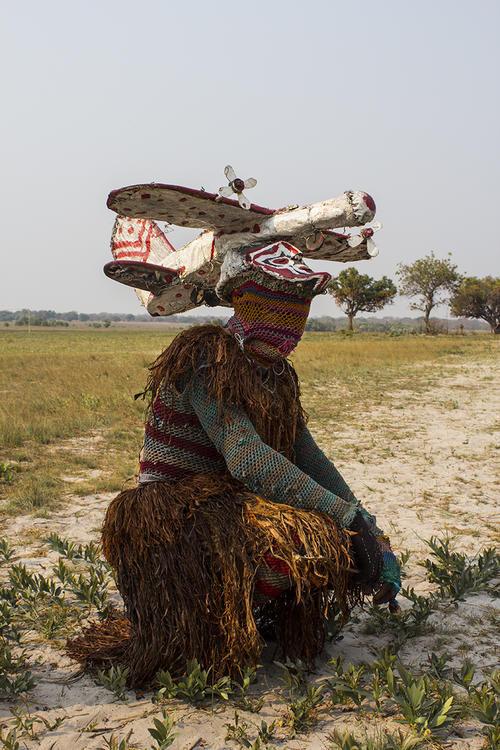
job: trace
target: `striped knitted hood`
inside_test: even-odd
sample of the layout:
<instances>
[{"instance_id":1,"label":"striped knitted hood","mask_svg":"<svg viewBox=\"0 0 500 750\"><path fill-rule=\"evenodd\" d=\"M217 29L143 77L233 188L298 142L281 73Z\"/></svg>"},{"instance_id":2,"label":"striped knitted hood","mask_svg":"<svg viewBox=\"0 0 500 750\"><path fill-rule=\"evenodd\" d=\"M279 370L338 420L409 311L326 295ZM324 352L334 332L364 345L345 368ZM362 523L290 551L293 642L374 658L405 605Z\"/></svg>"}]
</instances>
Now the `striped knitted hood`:
<instances>
[{"instance_id":1,"label":"striped knitted hood","mask_svg":"<svg viewBox=\"0 0 500 750\"><path fill-rule=\"evenodd\" d=\"M253 358L265 366L281 358L288 356L295 348L299 342L305 329L311 302L311 296L299 296L293 293L294 288L289 284L286 292L274 287L269 278L259 275L259 282L250 279L232 292L232 302L235 313L228 323L228 327L244 350Z\"/></svg>"}]
</instances>

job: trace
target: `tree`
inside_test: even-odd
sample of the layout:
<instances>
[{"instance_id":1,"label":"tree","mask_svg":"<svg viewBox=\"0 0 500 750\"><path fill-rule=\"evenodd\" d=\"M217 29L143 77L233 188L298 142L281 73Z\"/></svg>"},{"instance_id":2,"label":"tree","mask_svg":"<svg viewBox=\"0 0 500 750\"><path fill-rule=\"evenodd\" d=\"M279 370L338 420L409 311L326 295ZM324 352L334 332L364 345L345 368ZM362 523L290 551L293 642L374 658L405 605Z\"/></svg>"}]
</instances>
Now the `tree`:
<instances>
[{"instance_id":1,"label":"tree","mask_svg":"<svg viewBox=\"0 0 500 750\"><path fill-rule=\"evenodd\" d=\"M393 302L398 290L391 280L384 276L381 280L376 280L366 275L362 275L353 267L342 270L337 277L332 278L327 288L328 292L334 297L336 302L346 313L348 320L348 330L352 330L354 317L359 312L374 312L381 309L387 304Z\"/></svg>"},{"instance_id":2,"label":"tree","mask_svg":"<svg viewBox=\"0 0 500 750\"><path fill-rule=\"evenodd\" d=\"M79 316L78 312L76 311L71 311L64 313L60 314L60 317L64 320L72 321L77 320L78 320Z\"/></svg>"},{"instance_id":3,"label":"tree","mask_svg":"<svg viewBox=\"0 0 500 750\"><path fill-rule=\"evenodd\" d=\"M432 328L429 318L431 312L434 307L445 302L449 294L453 294L461 280L461 277L457 270L457 266L451 262L451 252L446 259L437 259L432 251L428 256L416 261L412 264L399 264L396 273L400 281L399 294L406 296L421 296L418 301L410 304L410 308L424 312L424 321L427 332L431 332Z\"/></svg>"},{"instance_id":4,"label":"tree","mask_svg":"<svg viewBox=\"0 0 500 750\"><path fill-rule=\"evenodd\" d=\"M464 277L452 296L450 302L450 310L452 315L456 317L483 319L489 324L493 333L500 334L500 278L487 277L481 279L474 277Z\"/></svg>"}]
</instances>

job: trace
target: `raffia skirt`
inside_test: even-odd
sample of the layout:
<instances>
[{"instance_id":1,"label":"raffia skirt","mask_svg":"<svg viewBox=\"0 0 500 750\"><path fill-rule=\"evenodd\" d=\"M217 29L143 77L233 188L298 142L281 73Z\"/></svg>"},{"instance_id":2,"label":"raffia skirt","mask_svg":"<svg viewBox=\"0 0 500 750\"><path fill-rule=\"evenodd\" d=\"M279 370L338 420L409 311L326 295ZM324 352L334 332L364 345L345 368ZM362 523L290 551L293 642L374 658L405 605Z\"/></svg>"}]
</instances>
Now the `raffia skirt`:
<instances>
[{"instance_id":1,"label":"raffia skirt","mask_svg":"<svg viewBox=\"0 0 500 750\"><path fill-rule=\"evenodd\" d=\"M352 580L349 535L323 513L298 509L260 499L230 477L210 474L170 483L154 482L121 492L109 505L102 531L102 547L105 558L114 569L126 612L112 611L106 620L93 623L68 644L68 653L90 670L118 664L129 668L128 682L134 688L151 682L159 669L167 669L174 677L185 673L187 660L197 659L203 668L212 668L215 676L237 673L238 667L257 663L264 643L259 629L272 627L283 656L310 663L323 647L325 635L324 622L332 605L345 617L360 594Z\"/></svg>"}]
</instances>

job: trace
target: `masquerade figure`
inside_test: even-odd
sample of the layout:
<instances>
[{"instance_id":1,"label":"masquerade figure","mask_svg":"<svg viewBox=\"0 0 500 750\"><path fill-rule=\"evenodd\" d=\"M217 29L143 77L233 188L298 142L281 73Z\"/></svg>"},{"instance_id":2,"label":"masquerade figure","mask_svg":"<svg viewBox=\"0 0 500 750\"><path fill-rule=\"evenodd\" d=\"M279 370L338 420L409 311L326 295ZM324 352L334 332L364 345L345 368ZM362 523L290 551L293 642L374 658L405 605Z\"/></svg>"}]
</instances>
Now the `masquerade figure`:
<instances>
[{"instance_id":1,"label":"masquerade figure","mask_svg":"<svg viewBox=\"0 0 500 750\"><path fill-rule=\"evenodd\" d=\"M333 232L330 227L363 224L374 217L374 203L368 194L352 193L312 206L274 212L244 202L172 186L142 185L113 192L108 202L119 213L112 240L113 261L104 269L109 276L135 287L146 308L154 315L183 311L205 303L230 306L235 310L226 327L205 325L182 331L152 365L144 396L149 400L138 486L121 492L110 504L103 526L102 543L105 558L113 566L126 613L113 612L105 622L93 624L69 645L69 653L91 668L117 663L128 666L131 686L147 684L161 667L176 675L184 673L187 660L196 658L204 668L213 667L215 675L232 674L243 664L256 664L264 644L262 632L274 638L286 656L311 663L325 643L325 616L332 607L345 620L352 606L369 592L377 603L392 602L400 586L399 566L387 539L311 436L301 404L298 377L287 358L302 338L312 298L325 290L331 276L311 270L303 261L301 250L316 258L351 260L369 257L372 229L365 228L357 238ZM175 252L152 219L167 217L174 223L211 228L181 250Z\"/></svg>"}]
</instances>

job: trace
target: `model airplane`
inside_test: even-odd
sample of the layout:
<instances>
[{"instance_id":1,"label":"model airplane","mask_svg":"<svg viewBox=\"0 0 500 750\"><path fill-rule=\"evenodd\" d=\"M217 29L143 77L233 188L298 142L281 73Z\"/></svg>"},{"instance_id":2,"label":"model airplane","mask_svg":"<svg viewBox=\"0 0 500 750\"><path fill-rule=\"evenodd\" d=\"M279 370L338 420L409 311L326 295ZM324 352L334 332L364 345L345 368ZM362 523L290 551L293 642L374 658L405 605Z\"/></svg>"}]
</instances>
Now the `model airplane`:
<instances>
[{"instance_id":1,"label":"model airplane","mask_svg":"<svg viewBox=\"0 0 500 750\"><path fill-rule=\"evenodd\" d=\"M370 195L361 191L347 191L341 196L303 207L295 206L274 210L251 204L242 191L256 185L254 178L243 180L237 178L231 166L224 169L230 185L219 189L219 194L178 186L155 183L131 186L112 191L106 205L118 214L113 231L111 248L114 259L103 268L110 278L135 288L140 301L152 316L180 313L204 304L224 305L215 293L222 263L228 251L240 249L244 253L275 244L278 258L280 242L294 246L298 255L313 260L330 260L349 262L370 258L378 252L371 237L377 227L365 227L357 236L333 231L339 228L363 226L375 217L375 204ZM164 221L178 226L204 229L200 235L180 249L175 250L155 221ZM234 193L238 200L227 197Z\"/></svg>"}]
</instances>

